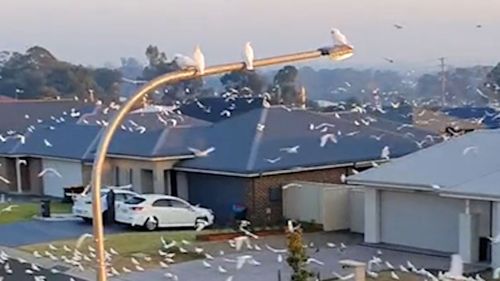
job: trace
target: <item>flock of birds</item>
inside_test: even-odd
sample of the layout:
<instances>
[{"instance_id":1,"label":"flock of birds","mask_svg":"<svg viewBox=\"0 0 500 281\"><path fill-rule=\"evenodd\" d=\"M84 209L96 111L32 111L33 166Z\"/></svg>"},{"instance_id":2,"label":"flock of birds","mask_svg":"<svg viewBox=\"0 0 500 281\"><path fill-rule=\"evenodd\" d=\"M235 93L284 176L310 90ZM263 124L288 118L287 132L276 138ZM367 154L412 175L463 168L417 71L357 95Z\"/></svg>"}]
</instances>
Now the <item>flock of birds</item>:
<instances>
[{"instance_id":1,"label":"flock of birds","mask_svg":"<svg viewBox=\"0 0 500 281\"><path fill-rule=\"evenodd\" d=\"M172 272L171 267L180 255L195 255L200 260L200 266L207 270L216 270L225 281L232 281L244 266L260 267L263 263L255 257L259 251L267 251L276 256L276 263L281 267L290 253L287 248L275 248L266 243L262 246L258 244L260 237L248 230L250 222L242 220L239 229L241 235L227 241L230 250L236 253L228 257L221 246L217 254L210 253L201 246L185 240L177 241L173 240L169 241L160 236L159 246L155 254L135 253L131 256L121 258L130 259L128 267L122 264L121 268L115 268L113 264L116 258L120 256L120 251L111 247L105 250L105 255L108 277L116 277L133 272L143 272L148 268L157 267L161 268L166 279L177 281L183 277ZM375 279L383 272L388 272L392 280L401 280L400 273L414 274L428 281L486 281L478 274L473 277L464 277L463 272L463 263L460 255L452 255L449 271L434 274L424 268L418 268L410 261L396 266L384 259L384 255L381 250L377 250L376 254L366 262L366 275ZM82 271L90 269L96 264L96 250L90 245L84 246L86 240L94 238L91 234L83 234L71 248L68 244L57 246L49 244L47 249L41 252L35 250L32 254L35 259L47 258L55 262L60 262ZM41 281L50 280L50 276L42 275L42 267L38 264L19 257L8 256L4 251L0 251L0 263L6 275L19 274L13 271L9 261L14 260L25 265L22 273L33 277L34 281ZM338 243L328 242L318 246L311 242L303 245L306 250L313 255L321 251L336 250L342 259L348 259L348 246L342 242ZM304 265L312 265L316 268L328 267L328 263L313 257L309 257L304 261ZM332 276L343 281L355 279L354 272L343 275L333 271ZM297 231L301 226L289 220L286 228L289 233ZM494 270L493 275L495 279L500 278L500 268ZM51 269L49 274L60 274L59 270ZM493 241L500 240L500 237L490 239ZM4 277L0 275L0 281Z\"/></svg>"}]
</instances>

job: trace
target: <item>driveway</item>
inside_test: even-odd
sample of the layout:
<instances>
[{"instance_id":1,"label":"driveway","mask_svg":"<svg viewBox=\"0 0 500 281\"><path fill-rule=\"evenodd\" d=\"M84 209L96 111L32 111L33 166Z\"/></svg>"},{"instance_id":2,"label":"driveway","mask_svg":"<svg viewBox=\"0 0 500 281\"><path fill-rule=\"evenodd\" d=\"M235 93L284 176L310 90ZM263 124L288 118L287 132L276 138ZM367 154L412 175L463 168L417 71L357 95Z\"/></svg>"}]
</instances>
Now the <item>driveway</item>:
<instances>
[{"instance_id":1,"label":"driveway","mask_svg":"<svg viewBox=\"0 0 500 281\"><path fill-rule=\"evenodd\" d=\"M266 280L272 281L277 279L278 272L281 272L281 280L289 280L290 271L284 254L282 263L278 263L278 255L267 250L264 245L269 244L277 248L284 248L283 238L275 238L259 240L258 242L263 251L251 251L240 253L235 253L225 243L218 248L211 245L204 247L208 252L216 257L214 261L209 261L211 268L205 268L200 260L173 265L167 270L158 269L146 272L136 272L113 279L117 281L154 280L160 280L165 279L164 273L169 272L179 276L179 280L198 280L202 275L204 281L217 281L226 280L230 275L234 275L234 280L243 281ZM318 252L317 248L308 249L309 256L324 262L324 266L311 265L310 269L315 273L319 273L322 279L333 277L332 271L342 274L349 273L340 267L338 261L345 259L351 259L366 262L377 254L378 249L361 245L353 241L343 253L334 248L320 247ZM400 265L406 265L409 260L418 268L447 271L450 263L449 258L404 252L392 250L382 250L382 260L391 262L396 268ZM237 271L234 264L223 259L233 259L242 255L252 255L254 259L261 263L257 266L245 264L243 268ZM330 241L350 243L349 241L334 239L335 235L330 234ZM328 235L322 235L320 240L314 240L316 245L325 245L325 243L319 244ZM228 270L226 274L220 273L217 269L219 265ZM220 256L219 250L227 252L224 256ZM473 266L465 269L476 270ZM375 270L382 270L386 268L378 268Z\"/></svg>"},{"instance_id":2,"label":"driveway","mask_svg":"<svg viewBox=\"0 0 500 281\"><path fill-rule=\"evenodd\" d=\"M11 247L17 247L25 245L35 244L61 240L74 239L85 233L92 233L92 226L93 225L78 221L62 221L54 222L33 220L31 221L27 221L8 224L0 225L0 245ZM127 231L126 227L119 225L105 226L105 233L109 234L114 233L118 233Z\"/></svg>"}]
</instances>

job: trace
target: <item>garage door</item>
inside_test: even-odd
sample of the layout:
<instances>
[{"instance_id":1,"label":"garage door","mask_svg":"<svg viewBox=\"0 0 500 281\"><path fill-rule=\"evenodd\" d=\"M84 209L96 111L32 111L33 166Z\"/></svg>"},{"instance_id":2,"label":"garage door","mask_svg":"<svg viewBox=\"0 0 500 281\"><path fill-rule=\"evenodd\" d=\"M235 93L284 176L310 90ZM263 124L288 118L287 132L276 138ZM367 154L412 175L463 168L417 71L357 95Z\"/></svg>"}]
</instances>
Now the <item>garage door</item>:
<instances>
[{"instance_id":1,"label":"garage door","mask_svg":"<svg viewBox=\"0 0 500 281\"><path fill-rule=\"evenodd\" d=\"M381 240L386 243L409 246L419 248L453 253L458 252L459 242L459 215L464 209L463 201L416 193L407 193L383 191L381 194Z\"/></svg>"},{"instance_id":2,"label":"garage door","mask_svg":"<svg viewBox=\"0 0 500 281\"><path fill-rule=\"evenodd\" d=\"M80 162L75 162L56 160L42 159L42 165L43 169L50 168L56 169L62 176L61 178L51 173L44 174L43 180L44 194L55 197L62 198L64 194L63 188L70 186L79 186L83 185L82 174L82 166Z\"/></svg>"}]
</instances>

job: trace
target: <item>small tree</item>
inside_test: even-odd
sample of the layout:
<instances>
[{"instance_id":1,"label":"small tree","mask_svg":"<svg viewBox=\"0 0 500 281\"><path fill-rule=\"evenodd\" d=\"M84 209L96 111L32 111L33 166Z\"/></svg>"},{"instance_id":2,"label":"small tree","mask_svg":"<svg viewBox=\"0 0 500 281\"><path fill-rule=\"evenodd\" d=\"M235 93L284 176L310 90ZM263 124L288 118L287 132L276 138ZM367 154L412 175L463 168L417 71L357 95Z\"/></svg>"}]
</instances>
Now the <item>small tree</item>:
<instances>
[{"instance_id":1,"label":"small tree","mask_svg":"<svg viewBox=\"0 0 500 281\"><path fill-rule=\"evenodd\" d=\"M306 267L306 263L308 258L304 246L303 248L302 234L302 230L299 228L294 231L287 233L288 250L289 256L288 254L287 261L288 265L292 268L293 272L291 277L291 281L305 281L309 280L309 278L314 276L313 273L308 271Z\"/></svg>"}]
</instances>

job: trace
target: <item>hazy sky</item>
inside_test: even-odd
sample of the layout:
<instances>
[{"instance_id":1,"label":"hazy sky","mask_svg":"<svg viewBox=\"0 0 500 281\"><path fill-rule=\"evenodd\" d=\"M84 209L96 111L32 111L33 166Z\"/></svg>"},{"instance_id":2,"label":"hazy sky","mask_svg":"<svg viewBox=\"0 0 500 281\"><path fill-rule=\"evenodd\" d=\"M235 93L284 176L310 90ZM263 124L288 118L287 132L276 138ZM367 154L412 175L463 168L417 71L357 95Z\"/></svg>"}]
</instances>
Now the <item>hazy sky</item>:
<instances>
[{"instance_id":1,"label":"hazy sky","mask_svg":"<svg viewBox=\"0 0 500 281\"><path fill-rule=\"evenodd\" d=\"M239 59L244 41L252 40L257 57L261 57L288 52L312 49L328 44L330 40L329 30L333 25L346 34L355 47L356 55L340 66L377 66L386 64L382 58L386 57L396 60L395 65L416 65L420 68L434 68L440 56L449 57L450 64L492 64L500 61L500 0L264 0L2 0L0 14L0 50L11 50L24 51L27 47L36 44L46 47L59 58L85 64L101 65L108 61L118 65L119 57L132 56L144 60L144 49L149 44L156 44L170 56L176 53L190 54L195 44L201 44L209 65ZM403 25L404 29L398 30L391 26L395 23ZM475 24L482 24L483 28L477 29Z\"/></svg>"}]
</instances>

